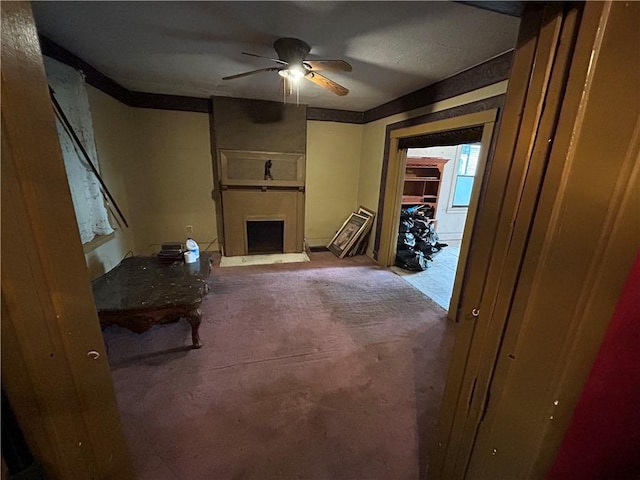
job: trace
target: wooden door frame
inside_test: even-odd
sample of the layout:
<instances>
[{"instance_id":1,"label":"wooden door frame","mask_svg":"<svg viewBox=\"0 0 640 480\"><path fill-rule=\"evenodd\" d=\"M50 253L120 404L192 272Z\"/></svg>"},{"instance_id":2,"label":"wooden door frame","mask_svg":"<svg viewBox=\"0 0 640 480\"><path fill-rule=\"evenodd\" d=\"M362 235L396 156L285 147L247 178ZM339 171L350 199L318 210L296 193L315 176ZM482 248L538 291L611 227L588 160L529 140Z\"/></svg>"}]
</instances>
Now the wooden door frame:
<instances>
[{"instance_id":1,"label":"wooden door frame","mask_svg":"<svg viewBox=\"0 0 640 480\"><path fill-rule=\"evenodd\" d=\"M493 130L498 111L496 108L482 111L393 130L389 134L389 157L384 188L384 205L381 227L380 242L377 261L382 266L388 267L394 264L395 258L400 217L404 171L406 167L406 150L399 150L400 139L433 133L456 130L483 125L482 150L478 171L483 172L491 141L490 134ZM475 213L482 179L476 178L466 221ZM485 135L486 131L490 135Z\"/></svg>"},{"instance_id":2,"label":"wooden door frame","mask_svg":"<svg viewBox=\"0 0 640 480\"><path fill-rule=\"evenodd\" d=\"M518 226L520 240L516 245L512 241L516 234L515 219L520 210L524 190L532 160L531 155L533 140L540 124L551 67L555 55L561 21L556 18L562 10L562 4L541 4L529 4L522 20L505 103L497 136L495 150L482 190L466 267L464 286L457 317L456 334L439 420L431 456L430 475L436 479L451 480L464 478L478 425L482 418L488 395L488 387L492 374L493 360L488 360L498 347L504 326L493 311L499 298L511 295L516 270L505 271L507 258L520 259L528 226L525 222Z\"/></svg>"},{"instance_id":3,"label":"wooden door frame","mask_svg":"<svg viewBox=\"0 0 640 480\"><path fill-rule=\"evenodd\" d=\"M429 468L430 479L543 478L555 455L639 245L637 216L640 134L638 103L626 109L624 93L636 92L640 66L634 51L639 36L634 24L640 16L640 7L632 3L564 3L529 4L523 18L493 163L474 234L453 354ZM609 87L618 74L621 57L633 61L615 89ZM601 177L603 190L593 190L592 184ZM581 216L584 208L600 214ZM604 157L611 169L602 174ZM614 149L607 138L618 139Z\"/></svg>"},{"instance_id":4,"label":"wooden door frame","mask_svg":"<svg viewBox=\"0 0 640 480\"><path fill-rule=\"evenodd\" d=\"M481 142L481 149L478 161L475 178L473 184L471 196L467 212L455 277L448 312L448 319L455 321L459 312L459 304L463 286L468 256L472 238L479 201L481 191L484 184L487 161L491 152L491 147L496 121L495 116L493 121L484 123Z\"/></svg>"},{"instance_id":5,"label":"wooden door frame","mask_svg":"<svg viewBox=\"0 0 640 480\"><path fill-rule=\"evenodd\" d=\"M564 436L632 265L640 248L639 208L640 200L640 96L638 88L640 65L637 48L640 43L640 5L633 2L586 2L582 8L567 5L545 105L557 118L552 129L546 129L544 118L533 146L533 159L546 159L527 236L527 245L519 261L518 278L507 308L500 306L496 311L503 311L505 323L501 344L493 360L495 365L490 387L491 399L477 433L467 473L468 478L545 478ZM570 48L572 36L576 47ZM565 79L559 82L563 70Z\"/></svg>"},{"instance_id":6,"label":"wooden door frame","mask_svg":"<svg viewBox=\"0 0 640 480\"><path fill-rule=\"evenodd\" d=\"M133 479L134 475L121 424L103 339L100 328L55 126L38 38L29 2L1 2L2 66L2 178L2 282L1 286L2 384L31 451L43 466L49 478Z\"/></svg>"}]
</instances>

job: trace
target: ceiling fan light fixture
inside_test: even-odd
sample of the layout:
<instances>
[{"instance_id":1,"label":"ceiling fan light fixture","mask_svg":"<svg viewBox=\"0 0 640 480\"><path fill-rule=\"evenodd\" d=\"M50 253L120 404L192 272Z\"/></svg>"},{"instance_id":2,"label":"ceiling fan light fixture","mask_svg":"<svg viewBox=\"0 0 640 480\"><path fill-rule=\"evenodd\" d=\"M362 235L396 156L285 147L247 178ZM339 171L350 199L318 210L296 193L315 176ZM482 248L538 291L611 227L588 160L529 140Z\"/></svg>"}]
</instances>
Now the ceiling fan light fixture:
<instances>
[{"instance_id":1,"label":"ceiling fan light fixture","mask_svg":"<svg viewBox=\"0 0 640 480\"><path fill-rule=\"evenodd\" d=\"M311 47L304 41L294 38L283 37L276 40L273 45L279 59L266 57L248 52L241 52L245 55L266 59L281 64L277 67L268 67L225 77L222 80L231 80L269 71L277 71L282 78L283 96L291 95L295 86L296 95L299 95L300 79L305 79L340 96L348 95L349 90L343 86L326 77L317 71L351 72L352 68L350 64L343 60L306 60Z\"/></svg>"},{"instance_id":2,"label":"ceiling fan light fixture","mask_svg":"<svg viewBox=\"0 0 640 480\"><path fill-rule=\"evenodd\" d=\"M292 68L288 69L283 69L278 71L278 73L281 77L286 78L293 81L296 81L300 79L305 76L305 72L304 72L300 69L295 68Z\"/></svg>"}]
</instances>

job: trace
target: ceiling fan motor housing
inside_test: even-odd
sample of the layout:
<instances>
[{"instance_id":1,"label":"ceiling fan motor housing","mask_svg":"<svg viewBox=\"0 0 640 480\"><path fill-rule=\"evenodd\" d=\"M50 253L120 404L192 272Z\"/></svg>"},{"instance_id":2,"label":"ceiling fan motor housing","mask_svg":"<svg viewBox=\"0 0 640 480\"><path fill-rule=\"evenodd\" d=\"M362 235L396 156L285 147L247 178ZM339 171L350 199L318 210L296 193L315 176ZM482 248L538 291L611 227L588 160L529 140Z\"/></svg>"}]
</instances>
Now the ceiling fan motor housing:
<instances>
[{"instance_id":1,"label":"ceiling fan motor housing","mask_svg":"<svg viewBox=\"0 0 640 480\"><path fill-rule=\"evenodd\" d=\"M280 38L275 41L273 45L279 59L286 62L291 65L301 65L310 51L310 46L304 41L294 38Z\"/></svg>"}]
</instances>

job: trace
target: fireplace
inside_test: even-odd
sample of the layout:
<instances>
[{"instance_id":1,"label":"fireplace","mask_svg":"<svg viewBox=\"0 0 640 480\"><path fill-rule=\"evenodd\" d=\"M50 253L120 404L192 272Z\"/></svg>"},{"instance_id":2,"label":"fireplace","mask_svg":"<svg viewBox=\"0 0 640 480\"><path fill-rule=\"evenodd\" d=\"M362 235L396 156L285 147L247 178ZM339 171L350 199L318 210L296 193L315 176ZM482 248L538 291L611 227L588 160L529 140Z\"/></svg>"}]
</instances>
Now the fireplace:
<instances>
[{"instance_id":1,"label":"fireplace","mask_svg":"<svg viewBox=\"0 0 640 480\"><path fill-rule=\"evenodd\" d=\"M303 154L226 150L219 150L220 158L220 181L224 234L224 256L231 256L273 253L299 253L303 251L304 235L304 179L305 163Z\"/></svg>"},{"instance_id":2,"label":"fireplace","mask_svg":"<svg viewBox=\"0 0 640 480\"><path fill-rule=\"evenodd\" d=\"M248 254L259 254L284 253L284 220L246 220L246 227L247 249Z\"/></svg>"}]
</instances>

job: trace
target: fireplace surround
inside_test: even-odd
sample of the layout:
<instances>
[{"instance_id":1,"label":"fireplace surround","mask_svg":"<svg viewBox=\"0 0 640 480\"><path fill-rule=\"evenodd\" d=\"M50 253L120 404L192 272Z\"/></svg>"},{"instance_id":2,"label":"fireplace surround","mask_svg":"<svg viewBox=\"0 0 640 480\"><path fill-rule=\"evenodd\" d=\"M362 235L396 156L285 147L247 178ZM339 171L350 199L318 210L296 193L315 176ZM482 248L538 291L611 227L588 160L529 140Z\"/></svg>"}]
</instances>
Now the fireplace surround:
<instances>
[{"instance_id":1,"label":"fireplace surround","mask_svg":"<svg viewBox=\"0 0 640 480\"><path fill-rule=\"evenodd\" d=\"M229 256L247 255L263 253L299 253L303 251L304 237L304 204L305 156L297 153L230 150L219 150L220 180L224 232L224 255Z\"/></svg>"}]
</instances>

